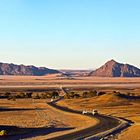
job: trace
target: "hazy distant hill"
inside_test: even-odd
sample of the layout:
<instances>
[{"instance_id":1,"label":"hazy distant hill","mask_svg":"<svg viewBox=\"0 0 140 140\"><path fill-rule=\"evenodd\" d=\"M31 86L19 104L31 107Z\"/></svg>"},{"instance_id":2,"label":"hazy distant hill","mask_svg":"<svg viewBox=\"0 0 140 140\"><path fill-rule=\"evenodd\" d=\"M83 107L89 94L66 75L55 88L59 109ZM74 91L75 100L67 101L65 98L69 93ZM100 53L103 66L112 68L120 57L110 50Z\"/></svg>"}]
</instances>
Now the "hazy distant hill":
<instances>
[{"instance_id":1,"label":"hazy distant hill","mask_svg":"<svg viewBox=\"0 0 140 140\"><path fill-rule=\"evenodd\" d=\"M92 71L90 70L72 70L68 69L70 70L66 69L68 70L60 70L62 73L70 77L77 77L86 76Z\"/></svg>"},{"instance_id":2,"label":"hazy distant hill","mask_svg":"<svg viewBox=\"0 0 140 140\"><path fill-rule=\"evenodd\" d=\"M140 77L140 69L134 66L127 64L122 64L117 62L113 60L111 60L109 61L102 66L96 70L91 72L89 75L90 76L106 77Z\"/></svg>"},{"instance_id":3,"label":"hazy distant hill","mask_svg":"<svg viewBox=\"0 0 140 140\"><path fill-rule=\"evenodd\" d=\"M26 75L37 76L41 76L49 74L61 73L60 72L56 70L50 69L43 67L27 66L23 65L19 65L4 63L0 63L0 75Z\"/></svg>"}]
</instances>

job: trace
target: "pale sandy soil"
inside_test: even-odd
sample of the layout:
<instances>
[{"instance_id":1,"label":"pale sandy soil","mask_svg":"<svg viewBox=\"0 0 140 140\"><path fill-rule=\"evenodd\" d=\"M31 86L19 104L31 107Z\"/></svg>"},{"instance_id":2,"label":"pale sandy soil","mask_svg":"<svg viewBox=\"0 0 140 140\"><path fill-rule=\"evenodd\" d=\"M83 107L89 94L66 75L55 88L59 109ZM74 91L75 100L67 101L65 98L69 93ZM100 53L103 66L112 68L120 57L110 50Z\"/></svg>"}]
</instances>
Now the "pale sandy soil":
<instances>
[{"instance_id":1,"label":"pale sandy soil","mask_svg":"<svg viewBox=\"0 0 140 140\"><path fill-rule=\"evenodd\" d=\"M56 77L52 75L53 76L0 76L0 87L15 86L24 86L22 87L29 86L39 86L43 87L52 86L59 87L59 85L68 86L84 85L85 86L112 86L110 85L119 86L120 84L124 84L126 86L130 85L130 84L137 87L140 87L140 78L109 78L91 77L74 77L70 78L60 77Z\"/></svg>"},{"instance_id":2,"label":"pale sandy soil","mask_svg":"<svg viewBox=\"0 0 140 140\"><path fill-rule=\"evenodd\" d=\"M118 137L118 140L140 140L140 126L136 125L135 125L133 126L132 126L125 131L121 133Z\"/></svg>"},{"instance_id":3,"label":"pale sandy soil","mask_svg":"<svg viewBox=\"0 0 140 140\"><path fill-rule=\"evenodd\" d=\"M87 127L96 124L96 120L89 118L85 116L84 117L80 115L76 115L59 111L50 107L47 105L45 100L37 100L33 101L32 99L19 99L15 101L11 101L5 99L1 100L0 101L0 107L3 108L7 109L12 109L11 111L0 111L0 119L1 117L0 125L6 125L17 126L23 128L36 128L51 127L53 124L55 128L74 128L76 129L68 130L65 132L57 132L48 134L44 136L43 137L50 137L64 133L69 133L67 132L73 131ZM32 110L18 110L19 109L34 109ZM42 139L42 135L41 137L40 135L39 139ZM14 109L18 109L16 110L12 110ZM35 109L36 107L37 109L37 110ZM34 138L37 139L37 138L38 137Z\"/></svg>"},{"instance_id":4,"label":"pale sandy soil","mask_svg":"<svg viewBox=\"0 0 140 140\"><path fill-rule=\"evenodd\" d=\"M107 95L102 95L102 97L91 98L81 99L66 99L62 101L58 102L59 105L64 106L77 110L85 110L92 111L92 109L97 109L100 113L124 118L130 120L134 122L134 125L128 128L123 132L119 135L116 136L120 139L118 140L139 140L140 138L140 101L137 102L133 101L128 101L124 99L119 99L109 94Z\"/></svg>"},{"instance_id":5,"label":"pale sandy soil","mask_svg":"<svg viewBox=\"0 0 140 140\"><path fill-rule=\"evenodd\" d=\"M32 88L30 87L36 88L61 87L59 86L74 87L82 88L85 87L96 87L109 89L113 87L123 91L124 89L128 92L134 92L139 95L140 93L140 78L109 78L77 77L69 78L59 77L53 76L40 76L42 77L34 76L0 76L0 90L4 88L7 89L7 87L19 88L21 87L26 88L24 87ZM53 123L60 127L76 127L78 128L84 126L85 121L88 125L90 123L82 118L78 118L75 115L75 119L70 119L74 117L67 114L64 115L62 112L56 113L56 110L48 109L45 103L33 103L33 101L29 102L30 101L21 100L16 102L10 101L0 100L0 106L14 108L12 107L19 108L43 108L43 110L37 110L39 111L32 110L16 111L12 111L0 112L0 116L1 120L0 124L16 125L22 127L42 127L47 126ZM98 99L82 99L66 100L59 103L59 104L70 107L73 109L83 110L84 109L92 110L93 109L98 109L99 112L125 118L131 120L135 122L135 124L140 124L140 102L132 102L124 100L119 100L115 98L110 96L106 96ZM119 140L135 140L139 139L140 135L140 127L139 125L135 125L122 132L119 136ZM82 121L77 121L80 119Z\"/></svg>"}]
</instances>

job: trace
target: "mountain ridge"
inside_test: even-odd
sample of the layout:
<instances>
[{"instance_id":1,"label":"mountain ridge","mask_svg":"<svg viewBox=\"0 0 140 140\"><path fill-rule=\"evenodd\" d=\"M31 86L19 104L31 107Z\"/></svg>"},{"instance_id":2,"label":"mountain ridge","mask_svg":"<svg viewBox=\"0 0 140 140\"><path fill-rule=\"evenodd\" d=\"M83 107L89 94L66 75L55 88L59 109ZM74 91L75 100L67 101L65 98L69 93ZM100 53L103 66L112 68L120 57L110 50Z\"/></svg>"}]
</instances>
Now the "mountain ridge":
<instances>
[{"instance_id":1,"label":"mountain ridge","mask_svg":"<svg viewBox=\"0 0 140 140\"><path fill-rule=\"evenodd\" d=\"M66 73L68 77L69 76L84 76L89 75L87 76L105 77L140 77L140 69L134 66L133 65L120 63L112 59L113 60L111 60L107 62L99 68L95 70L88 73L84 71L81 72L80 70L72 72L70 70L68 71L63 71L52 69L51 69L44 67L37 67L33 65L25 65L21 64L19 65L11 63L4 63L0 62L0 75L18 75L25 76L23 75L32 76L42 76L50 74L62 74L62 75Z\"/></svg>"},{"instance_id":2,"label":"mountain ridge","mask_svg":"<svg viewBox=\"0 0 140 140\"><path fill-rule=\"evenodd\" d=\"M94 71L90 72L89 75L90 76L105 77L140 77L140 69L132 65L128 64L119 63L116 61L112 59L113 60L111 60L107 62L99 68Z\"/></svg>"},{"instance_id":3,"label":"mountain ridge","mask_svg":"<svg viewBox=\"0 0 140 140\"><path fill-rule=\"evenodd\" d=\"M11 63L4 63L0 62L0 75L20 75L35 76L41 76L49 74L52 74L61 73L57 70L51 69L44 67L38 67L31 65L26 65L28 66L21 64L19 65Z\"/></svg>"}]
</instances>

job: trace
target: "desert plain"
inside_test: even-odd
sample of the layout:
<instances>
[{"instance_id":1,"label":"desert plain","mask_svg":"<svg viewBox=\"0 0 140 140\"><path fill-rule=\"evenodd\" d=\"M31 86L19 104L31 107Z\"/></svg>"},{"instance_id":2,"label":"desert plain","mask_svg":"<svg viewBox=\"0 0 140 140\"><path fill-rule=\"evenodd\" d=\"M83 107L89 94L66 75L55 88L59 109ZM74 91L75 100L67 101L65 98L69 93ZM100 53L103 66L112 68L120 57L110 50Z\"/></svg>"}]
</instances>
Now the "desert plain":
<instances>
[{"instance_id":1,"label":"desert plain","mask_svg":"<svg viewBox=\"0 0 140 140\"><path fill-rule=\"evenodd\" d=\"M132 125L115 136L118 140L139 140L140 138L140 101L140 78L110 78L88 77L62 77L58 75L51 75L47 76L0 76L0 93L3 94L6 92L10 92L13 94L25 92L33 92L39 94L53 90L57 90L61 94L60 90L62 87L66 89L70 92L74 92L80 94L87 91L95 90L98 92L104 92L105 94L98 96L87 98L80 98L64 99L56 103L60 106L62 106L76 110L86 110L90 111L96 109L101 113L106 115L110 115L131 121ZM16 134L14 129L10 133L15 135L22 134L24 139L46 139L58 135L67 133L91 126L96 124L97 120L90 118L85 116L77 115L56 110L47 105L46 102L50 102L50 99L23 99L9 100L1 98L0 101L0 119L1 117L0 126L12 126L16 127ZM122 96L117 96L117 92L125 94L131 94L130 98ZM34 132L38 132L35 135ZM136 98L131 98L131 96L134 97ZM28 135L33 132L33 134Z\"/></svg>"}]
</instances>

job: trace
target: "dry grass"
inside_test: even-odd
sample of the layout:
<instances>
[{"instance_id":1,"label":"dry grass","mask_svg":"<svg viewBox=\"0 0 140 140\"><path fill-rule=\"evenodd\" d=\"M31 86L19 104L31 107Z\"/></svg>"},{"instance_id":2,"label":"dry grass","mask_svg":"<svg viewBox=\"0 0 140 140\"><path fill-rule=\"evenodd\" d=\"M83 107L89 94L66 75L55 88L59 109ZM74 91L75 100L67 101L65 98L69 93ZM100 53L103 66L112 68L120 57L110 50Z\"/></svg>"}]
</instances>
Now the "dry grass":
<instances>
[{"instance_id":1,"label":"dry grass","mask_svg":"<svg viewBox=\"0 0 140 140\"><path fill-rule=\"evenodd\" d=\"M140 126L136 125L132 126L118 136L118 140L139 140L140 138Z\"/></svg>"},{"instance_id":2,"label":"dry grass","mask_svg":"<svg viewBox=\"0 0 140 140\"><path fill-rule=\"evenodd\" d=\"M58 77L55 75L50 75L48 76L0 76L0 86L4 87L11 86L27 86L31 87L36 85L43 87L49 86L53 86L55 87L59 85L74 86L78 85L91 86L109 86L113 84L115 85L113 86L120 86L120 84L125 84L126 86L130 85L130 84L134 86L138 86L139 88L140 82L140 78L109 78L91 77L74 77L72 78Z\"/></svg>"},{"instance_id":3,"label":"dry grass","mask_svg":"<svg viewBox=\"0 0 140 140\"><path fill-rule=\"evenodd\" d=\"M0 107L5 109L5 110L6 111L0 111L0 119L1 117L0 125L17 126L21 128L36 128L49 127L53 125L54 125L55 128L74 128L79 129L93 125L96 123L96 120L90 119L86 117L81 117L80 115L76 115L56 110L52 108L46 104L46 100L41 100L23 99L19 99L15 101L10 101L5 99L1 99L3 100L0 100ZM60 134L62 132L54 132L56 133L49 134L46 136L44 137L48 137ZM11 132L12 134L15 133L27 133L24 131L22 132ZM71 131L72 130L67 130L67 132ZM38 108L37 110L34 108ZM6 110L7 109L9 109L10 110Z\"/></svg>"},{"instance_id":4,"label":"dry grass","mask_svg":"<svg viewBox=\"0 0 140 140\"><path fill-rule=\"evenodd\" d=\"M28 88L29 89L33 88L34 89L48 89L49 87L54 88L61 86L68 87L83 89L87 88L90 89L103 90L109 93L96 98L78 99L74 99L66 100L59 102L59 104L65 106L69 107L73 109L83 110L84 109L91 110L95 108L99 110L101 113L110 114L116 116L125 118L133 121L137 124L140 124L140 105L139 101L132 101L125 99L120 98L115 96L110 93L115 90L122 92L130 92L140 96L140 78L100 78L94 77L96 78L90 77L75 77L71 79L57 76L59 75L50 75L48 76L40 76L42 77L34 76L0 76L0 87L1 87L0 91L4 90L5 91L11 89L16 89L20 88L24 89ZM45 104L45 100L41 100L35 101L35 103L31 100L17 100L16 102L12 101L4 100L0 100L0 106L7 108L19 108L32 109L34 110L12 111L0 111L0 116L1 120L0 124L14 125L21 127L42 127L49 126L51 121L54 123L56 127L76 127L77 129L83 127L87 126L95 123L95 120L89 120L85 118L78 116L71 115L60 111L54 110L50 108ZM119 140L136 140L140 138L140 134L139 133L140 129L139 125L134 125L121 134L120 133ZM35 108L40 108L44 110L36 111ZM51 137L51 134L47 135Z\"/></svg>"},{"instance_id":5,"label":"dry grass","mask_svg":"<svg viewBox=\"0 0 140 140\"><path fill-rule=\"evenodd\" d=\"M118 97L112 93L113 94L110 93L97 97L82 99L66 99L58 103L59 105L64 106L77 110L89 110L95 109L99 110L99 112L104 114L111 115L124 118L132 121L136 123L134 124L140 124L140 100L134 101L136 100L130 100L119 97ZM140 133L139 135L140 129L140 125L135 125L131 127L130 127L125 131L119 135L119 140L126 140L124 139L131 140L138 140L140 137Z\"/></svg>"}]
</instances>

